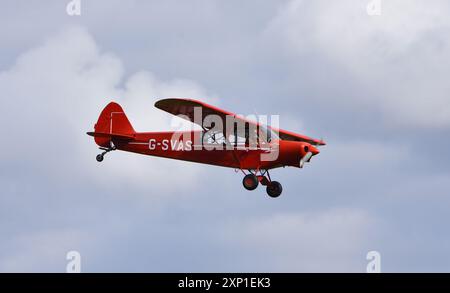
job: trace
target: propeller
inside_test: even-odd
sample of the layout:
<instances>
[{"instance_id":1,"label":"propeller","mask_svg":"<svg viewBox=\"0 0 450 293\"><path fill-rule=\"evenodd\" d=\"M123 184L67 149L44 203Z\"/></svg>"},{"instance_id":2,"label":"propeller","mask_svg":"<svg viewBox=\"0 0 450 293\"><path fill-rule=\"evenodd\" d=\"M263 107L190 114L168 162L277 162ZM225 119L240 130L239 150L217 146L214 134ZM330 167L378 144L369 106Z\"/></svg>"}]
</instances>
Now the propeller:
<instances>
[{"instance_id":1,"label":"propeller","mask_svg":"<svg viewBox=\"0 0 450 293\"><path fill-rule=\"evenodd\" d=\"M299 166L301 168L303 168L305 163L310 161L311 158L313 154L312 152L307 152L304 157L300 159Z\"/></svg>"}]
</instances>

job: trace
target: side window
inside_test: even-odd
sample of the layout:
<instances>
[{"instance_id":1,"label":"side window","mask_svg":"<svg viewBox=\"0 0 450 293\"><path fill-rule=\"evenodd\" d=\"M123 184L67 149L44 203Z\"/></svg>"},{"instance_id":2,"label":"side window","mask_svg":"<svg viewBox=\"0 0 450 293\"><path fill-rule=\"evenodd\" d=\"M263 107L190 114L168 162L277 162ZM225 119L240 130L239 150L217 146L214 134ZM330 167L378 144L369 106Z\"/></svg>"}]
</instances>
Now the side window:
<instances>
[{"instance_id":1,"label":"side window","mask_svg":"<svg viewBox=\"0 0 450 293\"><path fill-rule=\"evenodd\" d=\"M217 132L213 133L209 132L203 132L203 143L206 144L221 144L225 143L225 137L222 132Z\"/></svg>"}]
</instances>

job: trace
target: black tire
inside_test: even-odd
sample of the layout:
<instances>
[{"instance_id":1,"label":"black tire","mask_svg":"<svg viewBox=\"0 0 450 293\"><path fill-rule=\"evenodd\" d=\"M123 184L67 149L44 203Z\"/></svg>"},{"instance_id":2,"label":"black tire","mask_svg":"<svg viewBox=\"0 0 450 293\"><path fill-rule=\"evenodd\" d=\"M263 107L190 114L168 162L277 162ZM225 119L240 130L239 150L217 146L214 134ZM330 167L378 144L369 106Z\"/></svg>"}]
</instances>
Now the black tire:
<instances>
[{"instance_id":1,"label":"black tire","mask_svg":"<svg viewBox=\"0 0 450 293\"><path fill-rule=\"evenodd\" d=\"M96 158L97 162L102 162L104 158L105 157L101 154L97 155Z\"/></svg>"},{"instance_id":2,"label":"black tire","mask_svg":"<svg viewBox=\"0 0 450 293\"><path fill-rule=\"evenodd\" d=\"M280 196L282 192L282 186L279 182L275 181L273 181L268 185L267 186L266 190L268 195L273 198L276 198Z\"/></svg>"},{"instance_id":3,"label":"black tire","mask_svg":"<svg viewBox=\"0 0 450 293\"><path fill-rule=\"evenodd\" d=\"M247 174L243 179L243 184L244 188L251 191L256 189L259 183L259 182L257 178L254 174Z\"/></svg>"}]
</instances>

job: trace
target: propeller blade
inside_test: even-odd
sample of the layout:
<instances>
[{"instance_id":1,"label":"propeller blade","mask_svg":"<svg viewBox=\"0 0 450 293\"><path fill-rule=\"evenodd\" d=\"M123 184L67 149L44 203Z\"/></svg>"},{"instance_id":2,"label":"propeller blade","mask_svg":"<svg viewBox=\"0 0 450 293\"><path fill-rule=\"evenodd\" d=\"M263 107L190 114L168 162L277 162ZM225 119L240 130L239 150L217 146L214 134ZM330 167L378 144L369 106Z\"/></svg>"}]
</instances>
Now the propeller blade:
<instances>
[{"instance_id":1,"label":"propeller blade","mask_svg":"<svg viewBox=\"0 0 450 293\"><path fill-rule=\"evenodd\" d=\"M311 158L313 154L311 153L313 152L307 152L304 157L300 160L299 167L302 168L303 168L305 163L310 161Z\"/></svg>"}]
</instances>

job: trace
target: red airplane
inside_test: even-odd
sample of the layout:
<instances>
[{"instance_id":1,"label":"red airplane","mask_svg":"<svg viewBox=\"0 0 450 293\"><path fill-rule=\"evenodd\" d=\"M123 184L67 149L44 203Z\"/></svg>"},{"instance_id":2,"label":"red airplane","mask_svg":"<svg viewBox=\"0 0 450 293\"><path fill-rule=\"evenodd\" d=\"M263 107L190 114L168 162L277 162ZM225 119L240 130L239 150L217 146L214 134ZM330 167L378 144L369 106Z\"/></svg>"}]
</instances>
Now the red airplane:
<instances>
[{"instance_id":1,"label":"red airplane","mask_svg":"<svg viewBox=\"0 0 450 293\"><path fill-rule=\"evenodd\" d=\"M120 105L114 102L109 103L102 111L94 128L94 132L87 132L87 134L94 137L96 143L103 152L96 157L97 162L102 162L106 153L117 150L213 165L233 168L241 170L244 175L243 186L248 190L255 190L259 184L266 186L267 194L272 197L278 197L282 192L282 187L280 183L272 180L268 170L280 167L290 166L302 168L311 158L319 153L317 146L325 145L324 141L269 126L256 122L196 100L176 98L169 98L156 101L155 107L182 118L201 126L202 130L154 132L136 132L132 126Z\"/></svg>"}]
</instances>

